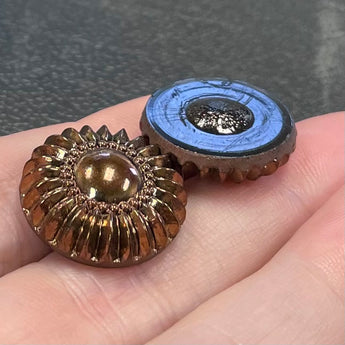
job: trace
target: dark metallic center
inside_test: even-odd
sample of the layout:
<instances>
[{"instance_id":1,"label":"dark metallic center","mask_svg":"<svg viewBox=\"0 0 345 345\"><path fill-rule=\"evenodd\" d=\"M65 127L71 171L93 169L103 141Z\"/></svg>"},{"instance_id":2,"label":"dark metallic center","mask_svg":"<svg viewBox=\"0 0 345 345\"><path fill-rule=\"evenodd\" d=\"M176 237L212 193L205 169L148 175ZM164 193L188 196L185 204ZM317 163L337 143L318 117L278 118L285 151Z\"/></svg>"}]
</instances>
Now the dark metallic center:
<instances>
[{"instance_id":1,"label":"dark metallic center","mask_svg":"<svg viewBox=\"0 0 345 345\"><path fill-rule=\"evenodd\" d=\"M91 199L96 199L97 201L114 202L118 202L129 199L141 188L142 182L141 174L131 161L123 154L119 152L107 149L99 149L88 153L82 157L75 167L75 175L77 184L82 192L86 194Z\"/></svg>"},{"instance_id":2,"label":"dark metallic center","mask_svg":"<svg viewBox=\"0 0 345 345\"><path fill-rule=\"evenodd\" d=\"M199 99L189 104L186 110L187 119L197 128L205 132L213 134L221 135L238 134L243 132L250 128L253 125L254 119L253 113L245 106L237 102L224 98L202 98L204 99Z\"/></svg>"}]
</instances>

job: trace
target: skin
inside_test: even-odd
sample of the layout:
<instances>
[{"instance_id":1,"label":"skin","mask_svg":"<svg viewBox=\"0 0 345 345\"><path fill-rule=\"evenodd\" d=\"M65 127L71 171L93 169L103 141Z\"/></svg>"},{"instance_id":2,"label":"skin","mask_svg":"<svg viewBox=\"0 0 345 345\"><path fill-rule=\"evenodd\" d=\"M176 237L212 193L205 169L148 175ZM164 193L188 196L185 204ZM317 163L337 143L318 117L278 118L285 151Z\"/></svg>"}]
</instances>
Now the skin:
<instances>
[{"instance_id":1,"label":"skin","mask_svg":"<svg viewBox=\"0 0 345 345\"><path fill-rule=\"evenodd\" d=\"M0 202L0 343L65 344L75 343L90 344L126 343L180 344L340 344L344 342L344 112L315 117L298 123L297 149L288 163L274 175L238 185L230 183L221 184L208 180L189 179L185 185L188 193L187 218L177 238L163 253L142 265L120 269L104 269L85 266L68 260L49 250L30 229L22 213L19 202L18 189L22 168L31 155L32 149L38 146L51 134L60 133L67 127L79 129L86 123L97 129L105 122L113 133L125 126L131 138L139 135L138 121L147 98L144 97L103 110L76 123L69 123L32 130L0 138L2 165L0 173L0 188L2 195Z\"/></svg>"}]
</instances>

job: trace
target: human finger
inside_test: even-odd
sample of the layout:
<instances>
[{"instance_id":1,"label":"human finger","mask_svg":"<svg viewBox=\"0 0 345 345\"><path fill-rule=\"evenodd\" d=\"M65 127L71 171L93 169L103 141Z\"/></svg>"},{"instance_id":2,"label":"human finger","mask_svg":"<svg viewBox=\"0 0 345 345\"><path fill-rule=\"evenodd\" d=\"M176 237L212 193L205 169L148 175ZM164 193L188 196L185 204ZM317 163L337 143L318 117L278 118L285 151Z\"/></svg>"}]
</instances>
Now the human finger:
<instances>
[{"instance_id":1,"label":"human finger","mask_svg":"<svg viewBox=\"0 0 345 345\"><path fill-rule=\"evenodd\" d=\"M339 189L298 231L268 264L251 276L219 294L200 306L164 333L150 342L150 344L313 344L343 344L345 339L344 334L344 207L344 188Z\"/></svg>"},{"instance_id":2,"label":"human finger","mask_svg":"<svg viewBox=\"0 0 345 345\"><path fill-rule=\"evenodd\" d=\"M30 309L32 320L43 325L41 334L49 334L50 341L69 340L70 334L62 334L57 330L74 325L79 332L78 339L100 341L136 342L146 340L162 331L204 301L260 268L317 209L342 182L342 167L343 148L341 139L343 115L339 114L317 118L300 123L298 128L301 138L298 150L287 166L274 176L263 178L255 183L248 183L238 186L220 185L207 181L191 181L186 185L190 195L187 220L180 235L165 251L156 258L139 266L118 270L105 270L86 267L51 255L35 265L30 265L2 278L0 285L4 288L3 310L10 310L14 317L25 324L28 311L23 303L24 299L32 301ZM49 300L58 301L53 308L46 309L44 291L49 291ZM22 328L18 336L29 336L30 320L27 328ZM22 293L21 282L26 282L28 292ZM100 327L106 327L107 331L98 339ZM331 133L323 134L326 125ZM42 322L54 318L54 323ZM92 320L83 314L94 315ZM67 313L69 318L59 318ZM334 154L331 158L328 154L329 150ZM324 138L325 142L321 143L319 138ZM12 309L17 304L22 307ZM12 322L10 317L6 322Z\"/></svg>"}]
</instances>

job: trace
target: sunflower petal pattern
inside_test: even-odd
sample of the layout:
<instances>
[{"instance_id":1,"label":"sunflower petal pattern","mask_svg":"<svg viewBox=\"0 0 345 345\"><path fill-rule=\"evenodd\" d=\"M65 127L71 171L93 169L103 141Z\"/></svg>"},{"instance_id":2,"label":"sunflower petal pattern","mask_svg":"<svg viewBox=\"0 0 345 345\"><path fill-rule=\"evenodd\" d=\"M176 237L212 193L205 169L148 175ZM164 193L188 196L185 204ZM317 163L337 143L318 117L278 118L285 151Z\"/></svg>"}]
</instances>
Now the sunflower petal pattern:
<instances>
[{"instance_id":1,"label":"sunflower petal pattern","mask_svg":"<svg viewBox=\"0 0 345 345\"><path fill-rule=\"evenodd\" d=\"M125 130L126 129L121 129L120 131L115 134L114 133L113 139L115 142L122 143L122 144L128 142L129 140L128 136Z\"/></svg>"},{"instance_id":2,"label":"sunflower petal pattern","mask_svg":"<svg viewBox=\"0 0 345 345\"><path fill-rule=\"evenodd\" d=\"M97 132L97 133L100 137L101 140L108 141L112 139L112 135L107 127L108 126L103 125Z\"/></svg>"},{"instance_id":3,"label":"sunflower petal pattern","mask_svg":"<svg viewBox=\"0 0 345 345\"><path fill-rule=\"evenodd\" d=\"M50 135L43 144L34 150L30 160L25 164L19 190L23 211L30 225L37 235L53 249L59 253L73 260L90 265L106 267L120 267L144 262L163 250L175 238L185 218L187 198L183 185L183 179L179 173L171 168L172 164L169 154L161 154L158 145L149 145L147 138L142 136L129 140L126 130L122 129L113 135L105 125L95 132L90 126L85 126L79 131L69 127L59 135ZM95 192L96 188L106 190L112 201ZM124 194L120 198L116 198L119 187Z\"/></svg>"}]
</instances>

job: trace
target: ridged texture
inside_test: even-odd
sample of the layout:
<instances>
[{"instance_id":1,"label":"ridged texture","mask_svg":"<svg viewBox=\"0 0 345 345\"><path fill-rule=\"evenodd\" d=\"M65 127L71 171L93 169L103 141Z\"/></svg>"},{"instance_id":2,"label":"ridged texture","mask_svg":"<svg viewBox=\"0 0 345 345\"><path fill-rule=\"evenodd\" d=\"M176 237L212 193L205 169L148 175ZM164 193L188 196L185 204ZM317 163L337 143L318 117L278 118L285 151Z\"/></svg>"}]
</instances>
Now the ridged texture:
<instances>
[{"instance_id":1,"label":"ridged texture","mask_svg":"<svg viewBox=\"0 0 345 345\"><path fill-rule=\"evenodd\" d=\"M291 154L295 151L296 135L296 130L294 127L291 133L282 144L268 151L261 154L251 155L240 157L225 158L209 155L209 156L186 150L181 148L164 138L150 127L150 126L143 115L141 123L142 133L153 143L162 148L162 152L169 153L173 158L173 168L179 171L184 179L196 176L213 178L222 182L229 181L240 183L246 180L255 180L262 176L267 176L276 172L278 168L287 163Z\"/></svg>"},{"instance_id":2,"label":"ridged texture","mask_svg":"<svg viewBox=\"0 0 345 345\"><path fill-rule=\"evenodd\" d=\"M20 197L23 210L29 223L38 236L53 249L67 257L85 264L108 267L126 266L142 262L154 256L165 248L177 234L185 218L186 193L183 188L183 179L175 170L171 169L171 162L168 155L163 155L157 145L148 145L144 137L138 137L129 141L126 131L122 130L113 136L105 125L95 132L88 126L84 126L80 131L70 128L63 131L61 135L52 135L40 146L34 150L31 159L25 164L20 185ZM74 172L75 165L85 153L100 148L115 150L129 158L141 173L143 184L136 194L127 200L116 203L109 203L89 198L82 193L76 182Z\"/></svg>"},{"instance_id":3,"label":"ridged texture","mask_svg":"<svg viewBox=\"0 0 345 345\"><path fill-rule=\"evenodd\" d=\"M236 183L240 183L246 180L255 180L262 176L267 176L273 174L280 167L288 162L290 154L285 154L280 160L275 158L267 163L262 165L254 165L248 169L232 168L226 171L222 171L216 168L204 168L198 169L197 167L193 167L196 172L197 170L201 177L209 177L214 178L222 182L228 180ZM183 175L187 175L190 171L190 163L182 166Z\"/></svg>"}]
</instances>

